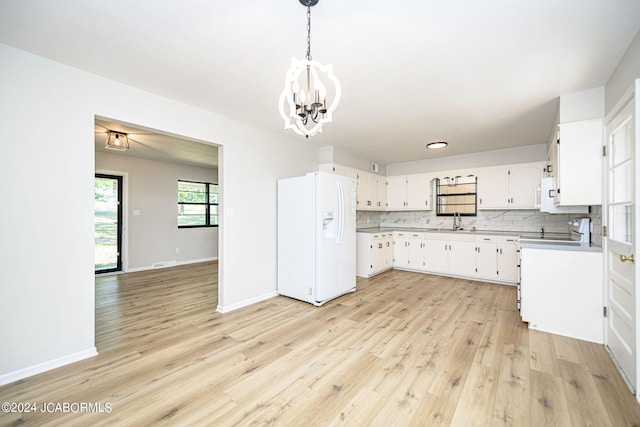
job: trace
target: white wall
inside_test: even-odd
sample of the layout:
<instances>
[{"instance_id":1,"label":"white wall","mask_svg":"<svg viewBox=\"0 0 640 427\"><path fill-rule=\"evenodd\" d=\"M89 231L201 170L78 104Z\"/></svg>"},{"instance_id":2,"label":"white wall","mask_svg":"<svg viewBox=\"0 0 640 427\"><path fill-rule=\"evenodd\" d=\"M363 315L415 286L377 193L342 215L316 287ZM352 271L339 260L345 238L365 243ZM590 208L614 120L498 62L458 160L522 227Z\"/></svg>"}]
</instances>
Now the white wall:
<instances>
[{"instance_id":1,"label":"white wall","mask_svg":"<svg viewBox=\"0 0 640 427\"><path fill-rule=\"evenodd\" d=\"M228 215L221 218L220 237L220 309L227 310L276 293L276 179L305 173L317 168L317 150L294 137L288 138L265 132L202 110L145 92L0 44L0 128L3 132L3 151L0 157L0 186L3 202L0 218L1 229L0 250L3 256L0 272L0 338L3 350L0 354L0 384L80 359L94 354L93 191L94 167L94 116L98 115L220 145L220 183L223 190L221 202Z\"/></svg>"},{"instance_id":2,"label":"white wall","mask_svg":"<svg viewBox=\"0 0 640 427\"><path fill-rule=\"evenodd\" d=\"M438 157L438 158L407 162L390 164L386 165L386 175L389 176L427 172L432 172L500 165L541 161L546 158L546 144L531 145L499 150L486 151L475 153L452 156Z\"/></svg>"},{"instance_id":3,"label":"white wall","mask_svg":"<svg viewBox=\"0 0 640 427\"><path fill-rule=\"evenodd\" d=\"M605 113L609 114L611 110L620 99L633 85L635 79L640 78L640 33L639 31L630 45L607 83L605 87Z\"/></svg>"},{"instance_id":4,"label":"white wall","mask_svg":"<svg viewBox=\"0 0 640 427\"><path fill-rule=\"evenodd\" d=\"M324 146L319 148L319 163L324 164L333 163L348 167L365 171L371 171L372 161L363 158L341 147L331 146ZM378 168L379 168L377 173L384 175L386 174L386 165L378 162Z\"/></svg>"},{"instance_id":5,"label":"white wall","mask_svg":"<svg viewBox=\"0 0 640 427\"><path fill-rule=\"evenodd\" d=\"M177 180L185 180L218 183L217 168L205 168L138 158L129 156L125 153L111 154L97 152L95 161L96 171L120 172L126 174L125 192L127 196L123 208L126 228L123 233L126 237L127 244L123 252L125 271L134 271L152 268L156 262L175 262L179 264L218 258L218 228L192 228L178 229L176 209L177 199Z\"/></svg>"}]
</instances>

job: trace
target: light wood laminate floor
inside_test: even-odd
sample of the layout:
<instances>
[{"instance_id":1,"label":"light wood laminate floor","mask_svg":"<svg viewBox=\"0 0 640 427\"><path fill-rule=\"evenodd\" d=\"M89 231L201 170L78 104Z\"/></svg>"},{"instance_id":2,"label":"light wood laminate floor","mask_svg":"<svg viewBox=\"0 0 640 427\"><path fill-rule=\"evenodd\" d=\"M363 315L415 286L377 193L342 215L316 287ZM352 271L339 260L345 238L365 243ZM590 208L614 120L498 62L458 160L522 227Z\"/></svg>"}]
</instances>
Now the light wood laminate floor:
<instances>
[{"instance_id":1,"label":"light wood laminate floor","mask_svg":"<svg viewBox=\"0 0 640 427\"><path fill-rule=\"evenodd\" d=\"M358 280L358 291L317 307L280 296L224 315L216 312L217 263L205 263L158 270L96 278L96 340L99 356L0 387L0 402L98 403L110 413L0 413L0 425L136 425L153 425L402 426L472 425L485 426L623 426L640 425L640 409L601 345L528 330L515 308L516 289L512 287L392 270L369 280Z\"/></svg>"}]
</instances>

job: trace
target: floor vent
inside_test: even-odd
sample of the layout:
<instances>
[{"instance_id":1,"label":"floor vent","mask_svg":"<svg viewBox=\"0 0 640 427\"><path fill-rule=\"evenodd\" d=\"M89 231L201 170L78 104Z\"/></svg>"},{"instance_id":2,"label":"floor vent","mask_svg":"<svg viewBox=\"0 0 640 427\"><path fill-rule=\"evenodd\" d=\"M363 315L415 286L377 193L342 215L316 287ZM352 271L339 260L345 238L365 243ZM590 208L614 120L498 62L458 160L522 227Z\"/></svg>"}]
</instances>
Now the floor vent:
<instances>
[{"instance_id":1,"label":"floor vent","mask_svg":"<svg viewBox=\"0 0 640 427\"><path fill-rule=\"evenodd\" d=\"M178 262L174 261L168 261L166 262L158 262L153 264L153 268L155 269L158 268L163 268L167 267L176 266Z\"/></svg>"}]
</instances>

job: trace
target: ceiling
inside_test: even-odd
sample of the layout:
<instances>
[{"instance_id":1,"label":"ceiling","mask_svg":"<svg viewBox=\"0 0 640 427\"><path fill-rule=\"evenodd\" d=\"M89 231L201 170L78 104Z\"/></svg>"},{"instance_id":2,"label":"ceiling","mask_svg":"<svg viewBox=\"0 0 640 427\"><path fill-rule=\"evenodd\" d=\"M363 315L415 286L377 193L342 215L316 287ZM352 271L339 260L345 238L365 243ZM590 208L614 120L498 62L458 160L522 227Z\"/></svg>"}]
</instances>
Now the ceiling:
<instances>
[{"instance_id":1,"label":"ceiling","mask_svg":"<svg viewBox=\"0 0 640 427\"><path fill-rule=\"evenodd\" d=\"M218 150L217 146L166 133L156 130L119 122L104 118L95 118L95 151L115 155L123 155L161 161L191 165L208 168L218 168ZM110 150L105 148L106 141L109 130L127 134L130 147L126 152Z\"/></svg>"},{"instance_id":2,"label":"ceiling","mask_svg":"<svg viewBox=\"0 0 640 427\"><path fill-rule=\"evenodd\" d=\"M548 139L557 107L558 95L604 85L640 27L640 0L508 0L406 1L322 0L312 8L312 58L324 64L332 63L343 90L342 101L322 134L306 139L284 129L277 104L291 56L303 57L306 49L306 10L297 0L191 1L122 0L100 1L74 0L1 0L0 5L0 42L152 92L190 104L308 144L337 146L361 157L384 164L542 143ZM442 139L450 143L446 149L426 152L425 144Z\"/></svg>"}]
</instances>

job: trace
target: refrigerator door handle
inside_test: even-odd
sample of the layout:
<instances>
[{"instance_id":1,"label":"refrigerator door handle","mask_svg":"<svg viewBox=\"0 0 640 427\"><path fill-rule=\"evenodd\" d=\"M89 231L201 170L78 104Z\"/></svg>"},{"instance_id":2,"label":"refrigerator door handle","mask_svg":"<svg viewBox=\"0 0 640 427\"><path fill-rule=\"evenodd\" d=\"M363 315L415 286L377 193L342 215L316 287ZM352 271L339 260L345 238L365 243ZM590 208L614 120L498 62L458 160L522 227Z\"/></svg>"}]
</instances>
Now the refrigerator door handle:
<instances>
[{"instance_id":1,"label":"refrigerator door handle","mask_svg":"<svg viewBox=\"0 0 640 427\"><path fill-rule=\"evenodd\" d=\"M337 183L338 207L338 231L337 244L341 244L343 239L344 227L344 208L345 210L344 201L344 193L342 184L339 180Z\"/></svg>"}]
</instances>

